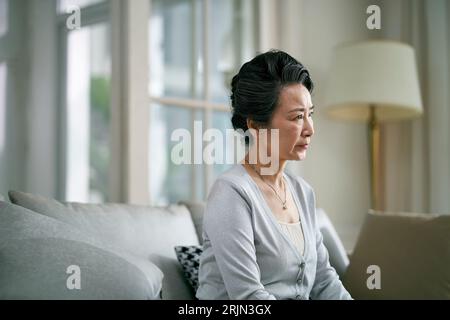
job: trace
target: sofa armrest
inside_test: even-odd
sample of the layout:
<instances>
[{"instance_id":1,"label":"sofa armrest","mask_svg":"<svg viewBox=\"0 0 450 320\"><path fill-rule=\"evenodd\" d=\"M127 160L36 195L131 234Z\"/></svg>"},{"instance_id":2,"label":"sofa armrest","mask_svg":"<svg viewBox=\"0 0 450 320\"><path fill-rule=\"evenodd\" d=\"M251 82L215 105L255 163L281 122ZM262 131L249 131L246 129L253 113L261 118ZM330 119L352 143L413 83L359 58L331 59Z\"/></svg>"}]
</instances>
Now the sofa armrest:
<instances>
[{"instance_id":1,"label":"sofa armrest","mask_svg":"<svg viewBox=\"0 0 450 320\"><path fill-rule=\"evenodd\" d=\"M324 244L328 251L329 255L330 264L334 267L340 278L342 278L349 264L349 255L345 249L343 244L332 223L323 209L317 207L316 211L319 228L322 234Z\"/></svg>"}]
</instances>

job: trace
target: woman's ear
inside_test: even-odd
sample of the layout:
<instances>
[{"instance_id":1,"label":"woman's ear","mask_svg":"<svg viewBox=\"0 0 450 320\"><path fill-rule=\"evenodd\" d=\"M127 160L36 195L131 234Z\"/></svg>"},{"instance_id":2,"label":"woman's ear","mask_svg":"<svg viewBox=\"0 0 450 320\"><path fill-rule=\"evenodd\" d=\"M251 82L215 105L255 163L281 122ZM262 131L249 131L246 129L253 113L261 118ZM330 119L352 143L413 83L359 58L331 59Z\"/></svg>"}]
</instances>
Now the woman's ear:
<instances>
[{"instance_id":1,"label":"woman's ear","mask_svg":"<svg viewBox=\"0 0 450 320\"><path fill-rule=\"evenodd\" d=\"M255 130L259 129L259 128L255 121L251 120L252 119L247 118L246 123L247 121L247 127L250 129L255 129Z\"/></svg>"}]
</instances>

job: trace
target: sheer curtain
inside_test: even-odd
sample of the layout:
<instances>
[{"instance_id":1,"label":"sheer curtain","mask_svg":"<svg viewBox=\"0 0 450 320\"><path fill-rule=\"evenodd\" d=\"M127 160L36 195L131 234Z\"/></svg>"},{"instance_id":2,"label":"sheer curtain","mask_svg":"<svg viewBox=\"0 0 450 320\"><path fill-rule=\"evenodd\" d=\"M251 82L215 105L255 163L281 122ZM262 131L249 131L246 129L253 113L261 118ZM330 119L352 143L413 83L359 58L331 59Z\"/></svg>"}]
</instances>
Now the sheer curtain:
<instances>
[{"instance_id":1,"label":"sheer curtain","mask_svg":"<svg viewBox=\"0 0 450 320\"><path fill-rule=\"evenodd\" d=\"M422 117L414 121L383 125L382 136L382 159L384 170L384 209L391 211L406 211L450 214L450 72L450 2L443 0L421 0L405 1L382 1L382 12L386 13L383 36L390 39L402 41L410 44L415 48L421 85L424 113Z\"/></svg>"}]
</instances>

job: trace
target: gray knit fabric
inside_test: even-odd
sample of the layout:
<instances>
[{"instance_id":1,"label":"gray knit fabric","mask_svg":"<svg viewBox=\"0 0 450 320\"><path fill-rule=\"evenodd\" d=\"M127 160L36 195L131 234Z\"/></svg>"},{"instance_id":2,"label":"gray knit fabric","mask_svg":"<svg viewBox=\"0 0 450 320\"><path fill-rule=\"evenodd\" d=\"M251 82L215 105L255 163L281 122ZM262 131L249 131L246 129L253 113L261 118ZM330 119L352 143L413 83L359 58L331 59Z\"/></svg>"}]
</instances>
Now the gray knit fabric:
<instances>
[{"instance_id":1,"label":"gray knit fabric","mask_svg":"<svg viewBox=\"0 0 450 320\"><path fill-rule=\"evenodd\" d=\"M287 184L292 193L299 212L305 239L305 249L303 257L281 229L256 184L242 165L236 164L216 180L209 194L203 223L203 241L204 251L200 259L199 286L196 295L199 299L324 299L351 299L350 295L343 286L334 268L330 266L328 253L323 243L322 236L317 226L315 212L315 195L310 185L301 178L285 173Z\"/></svg>"}]
</instances>

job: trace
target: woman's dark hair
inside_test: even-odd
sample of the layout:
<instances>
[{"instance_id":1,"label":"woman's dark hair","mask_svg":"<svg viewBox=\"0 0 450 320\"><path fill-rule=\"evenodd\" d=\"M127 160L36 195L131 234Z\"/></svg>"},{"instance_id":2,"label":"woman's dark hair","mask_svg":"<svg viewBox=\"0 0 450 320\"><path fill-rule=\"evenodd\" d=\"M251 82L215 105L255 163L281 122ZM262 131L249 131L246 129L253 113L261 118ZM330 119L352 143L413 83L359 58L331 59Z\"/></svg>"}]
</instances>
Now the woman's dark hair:
<instances>
[{"instance_id":1,"label":"woman's dark hair","mask_svg":"<svg viewBox=\"0 0 450 320\"><path fill-rule=\"evenodd\" d=\"M244 132L248 130L247 119L255 121L259 126L264 127L268 126L278 103L279 94L284 86L298 83L303 84L311 94L314 86L308 71L303 65L290 55L282 51L276 50L271 50L267 52L259 54L250 61L245 63L233 78L231 84L231 91L232 115L231 122L235 130L242 129ZM250 143L249 142L246 136L246 144Z\"/></svg>"}]
</instances>

